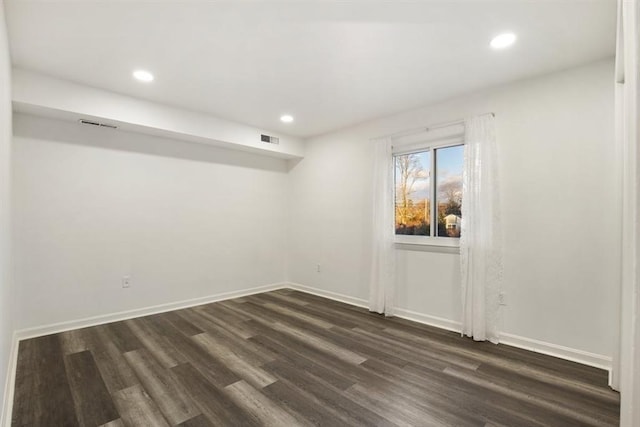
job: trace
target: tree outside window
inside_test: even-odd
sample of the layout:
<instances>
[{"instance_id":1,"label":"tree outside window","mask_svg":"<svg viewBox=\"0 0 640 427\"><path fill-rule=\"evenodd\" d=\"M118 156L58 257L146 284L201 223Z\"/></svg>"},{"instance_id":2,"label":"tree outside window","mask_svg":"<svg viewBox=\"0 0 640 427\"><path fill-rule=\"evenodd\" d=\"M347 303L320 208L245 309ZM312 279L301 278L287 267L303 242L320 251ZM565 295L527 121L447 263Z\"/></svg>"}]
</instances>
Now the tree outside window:
<instances>
[{"instance_id":1,"label":"tree outside window","mask_svg":"<svg viewBox=\"0 0 640 427\"><path fill-rule=\"evenodd\" d=\"M393 156L395 160L395 231L397 235L452 237L456 238L460 237L462 197L462 175L464 148L462 145L457 145ZM432 212L435 212L435 222L432 226ZM436 176L434 181L431 176Z\"/></svg>"}]
</instances>

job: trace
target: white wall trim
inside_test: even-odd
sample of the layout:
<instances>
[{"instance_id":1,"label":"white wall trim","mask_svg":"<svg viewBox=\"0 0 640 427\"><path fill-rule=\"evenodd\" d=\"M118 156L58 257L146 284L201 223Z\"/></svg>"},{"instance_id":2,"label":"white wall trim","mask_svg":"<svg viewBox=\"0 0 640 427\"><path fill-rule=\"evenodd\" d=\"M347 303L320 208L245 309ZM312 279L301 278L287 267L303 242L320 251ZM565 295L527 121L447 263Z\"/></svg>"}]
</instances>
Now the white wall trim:
<instances>
[{"instance_id":1,"label":"white wall trim","mask_svg":"<svg viewBox=\"0 0 640 427\"><path fill-rule=\"evenodd\" d=\"M618 0L618 33L619 41L616 52L618 80L625 83L619 87L619 93L622 98L617 114L618 137L624 151L623 176L623 208L621 308L620 359L614 368L619 368L619 381L621 396L620 425L624 427L640 426L640 280L638 259L640 238L638 184L639 172L640 130L637 121L640 110L640 81L638 75L640 67L640 2L636 0Z\"/></svg>"},{"instance_id":2,"label":"white wall trim","mask_svg":"<svg viewBox=\"0 0 640 427\"><path fill-rule=\"evenodd\" d=\"M501 344L507 345L559 358L610 371L612 364L612 357L601 355L546 342L503 332L499 335ZM395 308L395 315L401 318L459 333L461 329L461 323L456 321L400 308ZM367 300L362 299L303 285L295 283L289 283L290 288L361 307L368 307Z\"/></svg>"},{"instance_id":3,"label":"white wall trim","mask_svg":"<svg viewBox=\"0 0 640 427\"><path fill-rule=\"evenodd\" d=\"M612 366L612 357L602 355L571 348L538 340L502 332L500 334L500 344L507 345L559 358L610 371ZM404 309L396 309L396 316L405 319L451 331L460 333L461 329L460 322Z\"/></svg>"},{"instance_id":4,"label":"white wall trim","mask_svg":"<svg viewBox=\"0 0 640 427\"><path fill-rule=\"evenodd\" d=\"M460 322L455 321L435 316L425 314L405 309L395 308L395 316L405 319L447 330L460 333L461 329L461 325Z\"/></svg>"},{"instance_id":5,"label":"white wall trim","mask_svg":"<svg viewBox=\"0 0 640 427\"><path fill-rule=\"evenodd\" d=\"M337 301L364 308L368 308L368 301L364 299L353 297L346 295L329 291L296 283L289 282L287 284L289 288L311 294L323 297Z\"/></svg>"},{"instance_id":6,"label":"white wall trim","mask_svg":"<svg viewBox=\"0 0 640 427\"><path fill-rule=\"evenodd\" d=\"M287 287L288 283L277 283L240 290L227 292L196 298L130 310L123 311L110 314L94 316L81 319L62 322L23 329L16 331L18 341L56 333L119 321L186 308L260 293L267 292Z\"/></svg>"},{"instance_id":7,"label":"white wall trim","mask_svg":"<svg viewBox=\"0 0 640 427\"><path fill-rule=\"evenodd\" d=\"M0 417L0 426L11 427L11 422L14 396L15 376L16 376L17 364L18 346L19 342L17 334L14 332L12 336L11 346L8 364L8 367L4 391L4 401L2 407L2 413Z\"/></svg>"},{"instance_id":8,"label":"white wall trim","mask_svg":"<svg viewBox=\"0 0 640 427\"><path fill-rule=\"evenodd\" d=\"M506 333L500 333L500 343L548 355L559 358L610 371L612 364L612 357L606 356L585 351L533 339Z\"/></svg>"}]
</instances>

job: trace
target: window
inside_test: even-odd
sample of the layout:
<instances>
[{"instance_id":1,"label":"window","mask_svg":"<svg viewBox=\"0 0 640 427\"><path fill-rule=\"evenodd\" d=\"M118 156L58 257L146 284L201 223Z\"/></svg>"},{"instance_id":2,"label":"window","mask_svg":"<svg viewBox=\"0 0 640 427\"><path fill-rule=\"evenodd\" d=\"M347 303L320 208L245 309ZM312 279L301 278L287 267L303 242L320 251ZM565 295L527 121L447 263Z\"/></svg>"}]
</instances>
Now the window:
<instances>
[{"instance_id":1,"label":"window","mask_svg":"<svg viewBox=\"0 0 640 427\"><path fill-rule=\"evenodd\" d=\"M443 142L429 146L425 144L421 148L410 151L399 151L394 154L395 180L395 234L399 243L412 243L457 246L461 231L462 179L464 147L459 139L453 141Z\"/></svg>"},{"instance_id":2,"label":"window","mask_svg":"<svg viewBox=\"0 0 640 427\"><path fill-rule=\"evenodd\" d=\"M431 236L431 193L430 189L431 173L431 151L423 151L395 156L395 224L395 231L397 235L410 235Z\"/></svg>"}]
</instances>

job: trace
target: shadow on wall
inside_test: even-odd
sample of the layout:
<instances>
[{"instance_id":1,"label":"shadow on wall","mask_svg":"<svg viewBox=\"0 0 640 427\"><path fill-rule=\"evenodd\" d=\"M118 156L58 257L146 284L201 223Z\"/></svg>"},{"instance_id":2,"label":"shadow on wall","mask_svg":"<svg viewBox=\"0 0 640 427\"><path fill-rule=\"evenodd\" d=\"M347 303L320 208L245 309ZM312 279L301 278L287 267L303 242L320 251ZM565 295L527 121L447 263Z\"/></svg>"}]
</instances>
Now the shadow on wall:
<instances>
[{"instance_id":1,"label":"shadow on wall","mask_svg":"<svg viewBox=\"0 0 640 427\"><path fill-rule=\"evenodd\" d=\"M289 172L286 160L243 151L226 149L208 145L131 132L118 129L98 128L88 125L82 125L76 122L64 121L19 114L15 114L13 126L14 135L26 138L38 139L89 146L106 149L131 152L194 161L220 164L285 173Z\"/></svg>"}]
</instances>

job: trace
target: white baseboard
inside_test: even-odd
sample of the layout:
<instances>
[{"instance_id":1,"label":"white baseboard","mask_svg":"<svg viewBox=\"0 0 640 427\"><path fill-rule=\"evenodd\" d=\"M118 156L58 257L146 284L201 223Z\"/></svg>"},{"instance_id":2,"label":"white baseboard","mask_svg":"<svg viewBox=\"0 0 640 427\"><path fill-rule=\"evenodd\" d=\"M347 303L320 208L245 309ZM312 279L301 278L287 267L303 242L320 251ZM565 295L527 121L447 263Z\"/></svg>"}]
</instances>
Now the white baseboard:
<instances>
[{"instance_id":1,"label":"white baseboard","mask_svg":"<svg viewBox=\"0 0 640 427\"><path fill-rule=\"evenodd\" d=\"M199 305L241 297L288 287L288 283L278 283L268 285L217 294L186 300L119 312L52 324L28 328L23 329L16 331L18 341L56 333L114 322L191 307Z\"/></svg>"},{"instance_id":2,"label":"white baseboard","mask_svg":"<svg viewBox=\"0 0 640 427\"><path fill-rule=\"evenodd\" d=\"M599 368L611 372L612 358L607 356L592 353L542 341L506 333L500 333L500 343L527 350ZM395 315L401 318L459 333L461 329L460 322L396 307ZM367 307L369 303L365 300L295 283L289 283L290 288L361 307Z\"/></svg>"},{"instance_id":3,"label":"white baseboard","mask_svg":"<svg viewBox=\"0 0 640 427\"><path fill-rule=\"evenodd\" d=\"M610 357L546 342L506 333L500 333L500 343L552 356L563 359L606 370L610 372L612 367L612 358Z\"/></svg>"},{"instance_id":4,"label":"white baseboard","mask_svg":"<svg viewBox=\"0 0 640 427\"><path fill-rule=\"evenodd\" d=\"M443 318L429 315L405 309L395 308L395 316L405 319L428 325L459 333L461 330L461 324L458 322Z\"/></svg>"},{"instance_id":5,"label":"white baseboard","mask_svg":"<svg viewBox=\"0 0 640 427\"><path fill-rule=\"evenodd\" d=\"M420 323L456 332L460 332L460 323L446 319L421 313L416 312L409 310L395 308L395 316ZM330 291L304 285L297 283L289 282L288 287L295 290L323 297L337 301L364 308L368 308L368 301L364 299L350 296Z\"/></svg>"},{"instance_id":6,"label":"white baseboard","mask_svg":"<svg viewBox=\"0 0 640 427\"><path fill-rule=\"evenodd\" d=\"M360 307L368 307L368 300L300 284L298 283L284 282L235 291L222 293L209 296L114 313L20 330L14 334L15 348L11 351L17 353L17 343L21 340L76 329L108 323L200 305L285 288L289 288ZM588 352L534 339L506 333L500 333L500 343L608 370L611 369L612 361L611 357ZM459 322L405 309L397 308L395 315L405 319L451 331L460 332L461 328Z\"/></svg>"},{"instance_id":7,"label":"white baseboard","mask_svg":"<svg viewBox=\"0 0 640 427\"><path fill-rule=\"evenodd\" d=\"M368 301L364 299L349 296L342 294L324 290L317 288L311 287L296 283L289 282L287 284L289 288L311 294L323 297L337 301L360 307L368 308Z\"/></svg>"},{"instance_id":8,"label":"white baseboard","mask_svg":"<svg viewBox=\"0 0 640 427\"><path fill-rule=\"evenodd\" d=\"M11 427L11 423L14 395L14 389L17 366L17 360L19 340L16 333L13 333L8 364L8 369L4 389L4 401L2 405L2 412L0 416L0 426Z\"/></svg>"}]
</instances>

